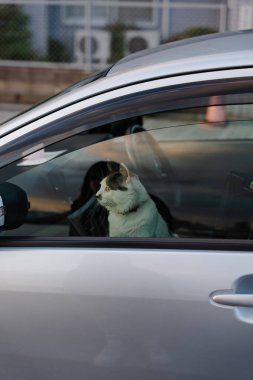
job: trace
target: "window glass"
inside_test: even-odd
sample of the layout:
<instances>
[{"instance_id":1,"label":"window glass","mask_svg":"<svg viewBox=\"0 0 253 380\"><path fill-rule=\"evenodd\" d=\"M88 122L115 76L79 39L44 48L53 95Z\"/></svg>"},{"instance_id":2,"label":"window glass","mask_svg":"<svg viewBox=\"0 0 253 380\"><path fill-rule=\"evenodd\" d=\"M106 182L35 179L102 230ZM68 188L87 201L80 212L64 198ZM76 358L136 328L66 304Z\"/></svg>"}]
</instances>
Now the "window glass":
<instances>
[{"instance_id":1,"label":"window glass","mask_svg":"<svg viewBox=\"0 0 253 380\"><path fill-rule=\"evenodd\" d=\"M136 7L133 0L130 0L127 5L121 4L121 0L118 1L118 5L113 7L108 1L104 0L105 5L97 5L91 3L92 23L99 24L103 24L106 22L116 22L117 20L121 23L129 25L130 23L133 27L140 25L146 25L152 26L154 22L157 18L157 10L154 6L154 0L142 0L138 2L140 6ZM65 5L64 8L64 22L74 25L80 25L84 23L86 12L85 6L77 5ZM133 3L133 6L130 4Z\"/></svg>"},{"instance_id":2,"label":"window glass","mask_svg":"<svg viewBox=\"0 0 253 380\"><path fill-rule=\"evenodd\" d=\"M243 116L251 114L253 109L252 105L224 107L220 115L224 112L233 111L231 120L222 117L218 122L207 122L201 117L211 112L215 114L216 110L207 108L203 114L203 108L200 113L195 109L193 113L189 112L177 114L179 118L176 123L176 112L173 116L173 121L169 118L169 113L150 115L143 118L144 126L156 140L163 152L167 157L174 172L177 192L176 202L169 204L170 211L173 216L173 221L176 225L174 230L181 237L193 237L234 238L247 239L251 238L253 226L252 220L253 208L252 198L253 194L253 165L250 157L253 146L253 120L234 120L235 111ZM159 124L159 129L153 128ZM178 123L176 127L172 125Z\"/></svg>"},{"instance_id":3,"label":"window glass","mask_svg":"<svg viewBox=\"0 0 253 380\"><path fill-rule=\"evenodd\" d=\"M84 7L82 6L65 6L65 15L66 19L80 19L84 18Z\"/></svg>"},{"instance_id":4,"label":"window glass","mask_svg":"<svg viewBox=\"0 0 253 380\"><path fill-rule=\"evenodd\" d=\"M65 6L64 7L64 20L66 23L70 23L74 25L84 25L85 18L86 14L86 7L81 5L67 5ZM100 6L92 4L91 5L92 21L106 21L108 17L109 11L108 7L106 6Z\"/></svg>"},{"instance_id":5,"label":"window glass","mask_svg":"<svg viewBox=\"0 0 253 380\"><path fill-rule=\"evenodd\" d=\"M211 97L207 106L167 112L161 112L134 117L111 123L79 134L27 156L2 170L7 182L18 186L26 192L29 202L29 211L24 223L17 228L1 232L1 236L104 236L189 238L233 238L248 239L252 237L253 221L253 165L250 155L253 148L253 137L252 104L225 105ZM118 213L117 217L113 218L113 213Z\"/></svg>"},{"instance_id":6,"label":"window glass","mask_svg":"<svg viewBox=\"0 0 253 380\"><path fill-rule=\"evenodd\" d=\"M124 4L119 4L123 1L121 0L119 1L118 18L119 20L124 23L129 24L130 19L132 24L136 23L138 25L152 25L152 23L154 23L155 18L157 15L157 9L154 5L155 1L153 0L147 0L149 1L143 0L139 1L140 6L136 7L132 6L124 6ZM130 0L129 5L131 1L134 4L134 0ZM142 1L143 2L143 6L141 6Z\"/></svg>"}]
</instances>

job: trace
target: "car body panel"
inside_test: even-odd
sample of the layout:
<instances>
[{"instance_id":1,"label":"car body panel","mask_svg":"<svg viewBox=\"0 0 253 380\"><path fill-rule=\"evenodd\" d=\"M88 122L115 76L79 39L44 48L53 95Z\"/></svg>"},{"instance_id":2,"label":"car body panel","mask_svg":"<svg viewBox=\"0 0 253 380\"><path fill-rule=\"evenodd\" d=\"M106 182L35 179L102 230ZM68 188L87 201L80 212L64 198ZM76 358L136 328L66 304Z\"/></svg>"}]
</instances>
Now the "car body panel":
<instances>
[{"instance_id":1,"label":"car body panel","mask_svg":"<svg viewBox=\"0 0 253 380\"><path fill-rule=\"evenodd\" d=\"M209 301L209 295L216 289L231 289L237 279L247 274L252 264L252 254L245 252L171 250L115 249L46 249L11 248L1 249L0 262L0 293L1 297L0 324L1 331L0 356L1 363L0 378L5 379L2 374L27 379L80 379L84 376L95 380L103 378L114 379L130 376L134 379L144 376L148 379L164 376L176 379L251 379L253 367L250 354L253 335L252 325L239 322L235 317L232 308L215 308Z\"/></svg>"},{"instance_id":2,"label":"car body panel","mask_svg":"<svg viewBox=\"0 0 253 380\"><path fill-rule=\"evenodd\" d=\"M155 66L159 63L169 64L174 61L178 63L182 60L183 63L187 59L189 60L190 66L194 64L193 72L197 69L201 70L205 69L202 65L202 59L198 60L203 57L207 58L208 57L212 60L216 57L223 57L221 60L217 59L215 63L213 61L212 70L216 70L221 68L236 66L236 62L230 62L230 66L228 64L230 54L234 54L235 57L241 54L242 62L244 62L244 54L248 54L252 48L252 30L242 30L236 32L214 33L193 38L184 39L182 40L160 45L152 49L141 51L137 53L128 55L117 62L117 64L112 66L108 73L109 76L122 71L128 71L137 67L143 69L143 71L149 67ZM188 68L184 68L178 67L177 72L178 75L183 73Z\"/></svg>"},{"instance_id":3,"label":"car body panel","mask_svg":"<svg viewBox=\"0 0 253 380\"><path fill-rule=\"evenodd\" d=\"M253 308L233 307L216 303L213 294L225 293L253 295L253 249L249 234L248 240L226 241L222 239L185 239L176 235L170 239L113 239L105 237L89 239L85 236L55 238L32 235L27 237L6 235L0 241L0 380L84 380L164 379L179 380L251 380L253 371L251 352L253 336ZM1 167L0 178L6 181L6 174L23 157L74 136L78 139L79 133L106 126L106 109L112 121L118 121L115 107L124 108L128 117L133 114L134 99L143 95L166 90L179 95L190 87L199 93L210 84L222 93L224 86L232 90L245 83L250 87L253 76L252 31L222 36L213 36L159 48L124 59L109 70L106 77L57 97L0 126ZM202 214L213 211L213 204L225 206L219 192L231 171L230 162L242 173L245 165L250 172L252 165L246 162L253 143L238 137L228 143L226 165L221 165L226 138L206 140L205 148L197 141L172 141L170 146L171 160L176 169L182 155L188 152L190 156L178 169L182 185L186 184L185 193L181 192L177 200L194 199L187 212L195 217L194 202L203 203ZM59 198L57 184L66 182L64 175L54 181L56 171L52 170L50 178L54 192L50 199ZM71 172L69 180L73 186L81 181ZM208 176L208 157L213 159L212 174ZM10 174L7 178L22 185L23 181ZM121 153L124 138L115 144ZM217 179L216 187L209 193L213 178ZM194 167L200 168L193 179L191 172ZM252 188L248 186L245 190L250 200ZM245 207L248 221L251 208ZM161 190L171 191L161 182ZM204 190L196 188L199 183L205 186ZM46 169L42 181L48 181ZM82 115L84 125L77 124ZM202 173L205 181L197 182ZM158 160L152 163L160 170ZM237 165L237 159L240 155L244 157ZM194 189L188 198L187 189ZM240 228L252 228L242 223ZM87 146L95 144L91 138ZM48 202L45 195L40 201ZM210 200L207 208L205 198ZM214 123L216 130L222 129ZM243 175L239 179L245 184ZM34 187L38 186L34 176ZM131 94L131 101L125 102ZM74 122L65 125L66 120ZM65 226L69 233L69 224Z\"/></svg>"}]
</instances>

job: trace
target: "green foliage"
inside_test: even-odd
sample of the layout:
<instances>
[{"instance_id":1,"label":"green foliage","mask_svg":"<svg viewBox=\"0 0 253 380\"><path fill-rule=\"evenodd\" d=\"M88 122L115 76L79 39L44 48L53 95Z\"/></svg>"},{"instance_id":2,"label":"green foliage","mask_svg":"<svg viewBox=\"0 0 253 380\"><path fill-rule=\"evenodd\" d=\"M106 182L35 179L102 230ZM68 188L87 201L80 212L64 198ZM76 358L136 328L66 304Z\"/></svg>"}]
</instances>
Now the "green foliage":
<instances>
[{"instance_id":1,"label":"green foliage","mask_svg":"<svg viewBox=\"0 0 253 380\"><path fill-rule=\"evenodd\" d=\"M124 24L117 23L109 25L106 29L111 33L111 56L109 60L111 64L117 61L123 57L124 55L125 34L126 29Z\"/></svg>"},{"instance_id":2,"label":"green foliage","mask_svg":"<svg viewBox=\"0 0 253 380\"><path fill-rule=\"evenodd\" d=\"M23 12L19 6L13 5L0 5L0 58L3 59L26 60L32 59L33 54L31 48L31 35L28 28L28 18Z\"/></svg>"},{"instance_id":3,"label":"green foliage","mask_svg":"<svg viewBox=\"0 0 253 380\"><path fill-rule=\"evenodd\" d=\"M186 29L182 32L173 35L166 41L169 42L176 41L188 38L204 35L215 33L217 33L217 30L213 28L209 27L201 26L197 26L195 27L191 27Z\"/></svg>"},{"instance_id":4,"label":"green foliage","mask_svg":"<svg viewBox=\"0 0 253 380\"><path fill-rule=\"evenodd\" d=\"M111 34L111 52L110 63L114 63L120 59L124 57L125 53L124 51L125 43L125 34L126 30L132 29L130 30L136 29L134 26L122 24L123 23L115 23L110 25L109 24L106 28Z\"/></svg>"},{"instance_id":5,"label":"green foliage","mask_svg":"<svg viewBox=\"0 0 253 380\"><path fill-rule=\"evenodd\" d=\"M66 49L63 43L56 39L50 38L48 41L48 60L51 62L69 62L70 60L70 58Z\"/></svg>"}]
</instances>

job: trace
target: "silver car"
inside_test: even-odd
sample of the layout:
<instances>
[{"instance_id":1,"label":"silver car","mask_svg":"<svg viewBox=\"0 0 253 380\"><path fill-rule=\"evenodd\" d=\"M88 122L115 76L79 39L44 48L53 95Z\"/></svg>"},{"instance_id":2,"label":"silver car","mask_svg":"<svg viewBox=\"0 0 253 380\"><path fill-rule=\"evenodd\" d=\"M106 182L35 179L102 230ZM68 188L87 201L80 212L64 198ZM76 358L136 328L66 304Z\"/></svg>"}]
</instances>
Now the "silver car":
<instances>
[{"instance_id":1,"label":"silver car","mask_svg":"<svg viewBox=\"0 0 253 380\"><path fill-rule=\"evenodd\" d=\"M131 55L106 70L91 77L0 126L0 380L121 380L126 379L165 380L252 380L253 376L253 222L253 30L234 33L215 34L174 43ZM108 174L108 163L116 165L124 163L140 180L172 234L166 238L139 235L112 237L109 232L108 211L97 202L96 195L101 182Z\"/></svg>"}]
</instances>

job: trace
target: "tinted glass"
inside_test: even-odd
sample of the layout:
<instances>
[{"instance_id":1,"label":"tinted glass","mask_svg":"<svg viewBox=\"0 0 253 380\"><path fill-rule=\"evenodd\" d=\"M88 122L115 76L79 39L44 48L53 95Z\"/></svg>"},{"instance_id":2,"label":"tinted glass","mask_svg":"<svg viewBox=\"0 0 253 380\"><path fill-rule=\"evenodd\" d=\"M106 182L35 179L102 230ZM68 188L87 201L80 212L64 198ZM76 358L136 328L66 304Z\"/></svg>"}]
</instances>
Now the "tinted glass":
<instances>
[{"instance_id":1,"label":"tinted glass","mask_svg":"<svg viewBox=\"0 0 253 380\"><path fill-rule=\"evenodd\" d=\"M108 236L110 232L110 222L108 222L108 210L96 197L101 181L111 173L119 171L119 164L124 163L132 175L136 174L168 228L168 237L229 238L249 239L252 235L253 193L253 165L250 157L253 146L252 104L236 105L212 105L212 98L209 106L184 110L149 114L112 123L80 134L41 150L36 153L26 157L4 170L7 174L6 180L21 187L27 194L30 204L28 216L24 224L14 230L2 232L2 236ZM112 192L112 200L115 200L113 191L118 191L127 198L126 183L113 182L107 181L110 190L103 193ZM133 220L138 220L138 203L129 210ZM136 235L133 231L132 236L142 236L136 227ZM146 236L155 237L150 228ZM148 207L147 213L151 212Z\"/></svg>"}]
</instances>

